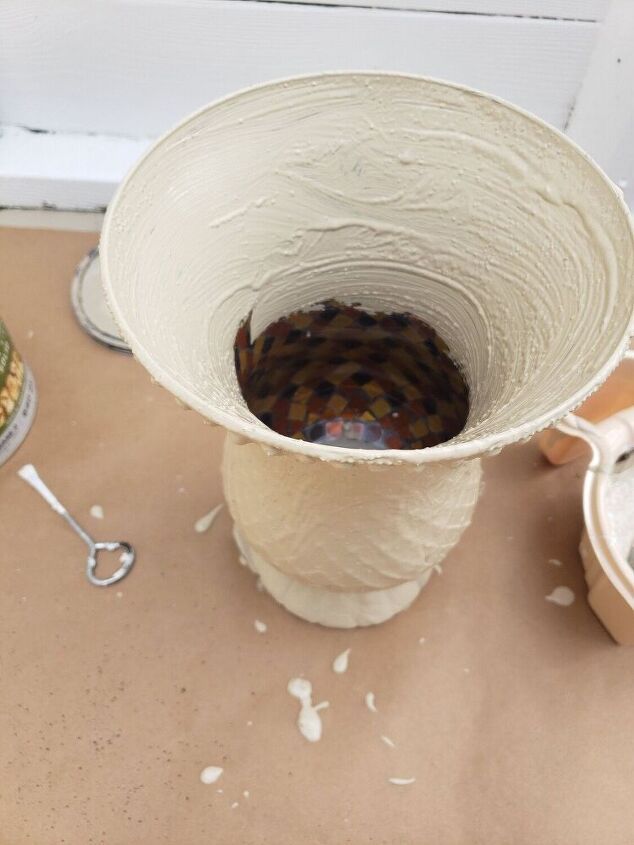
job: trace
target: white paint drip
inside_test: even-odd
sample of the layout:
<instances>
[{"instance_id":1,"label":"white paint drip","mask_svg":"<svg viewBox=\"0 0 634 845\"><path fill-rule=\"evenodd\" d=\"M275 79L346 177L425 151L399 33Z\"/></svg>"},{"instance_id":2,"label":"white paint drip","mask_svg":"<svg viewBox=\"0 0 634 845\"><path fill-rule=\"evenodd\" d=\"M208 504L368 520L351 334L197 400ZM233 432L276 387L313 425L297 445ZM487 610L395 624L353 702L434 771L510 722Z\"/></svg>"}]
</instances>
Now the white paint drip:
<instances>
[{"instance_id":1,"label":"white paint drip","mask_svg":"<svg viewBox=\"0 0 634 845\"><path fill-rule=\"evenodd\" d=\"M208 766L201 771L200 778L201 782L207 785L215 783L219 779L223 772L223 768L215 766Z\"/></svg>"},{"instance_id":2,"label":"white paint drip","mask_svg":"<svg viewBox=\"0 0 634 845\"><path fill-rule=\"evenodd\" d=\"M315 706L312 705L312 684L308 680L301 678L295 678L290 680L287 688L290 695L298 699L301 703L301 707L298 719L298 727L303 736L310 742L316 742L321 739L322 731L322 725L321 718L318 711L329 707L329 702L325 701Z\"/></svg>"},{"instance_id":3,"label":"white paint drip","mask_svg":"<svg viewBox=\"0 0 634 845\"><path fill-rule=\"evenodd\" d=\"M548 560L548 563L555 566L561 566L562 564L561 560L553 558L552 558Z\"/></svg>"},{"instance_id":4,"label":"white paint drip","mask_svg":"<svg viewBox=\"0 0 634 845\"><path fill-rule=\"evenodd\" d=\"M568 586L557 586L550 594L545 597L546 600L564 607L569 606L574 602L575 596L573 591Z\"/></svg>"},{"instance_id":5,"label":"white paint drip","mask_svg":"<svg viewBox=\"0 0 634 845\"><path fill-rule=\"evenodd\" d=\"M393 740L388 737L384 735L381 735L381 739L387 746L391 748L395 748L395 744Z\"/></svg>"},{"instance_id":6,"label":"white paint drip","mask_svg":"<svg viewBox=\"0 0 634 845\"><path fill-rule=\"evenodd\" d=\"M102 520L104 517L104 511L102 505L96 504L90 507L90 514L93 518Z\"/></svg>"},{"instance_id":7,"label":"white paint drip","mask_svg":"<svg viewBox=\"0 0 634 845\"><path fill-rule=\"evenodd\" d=\"M416 780L416 778L402 778L392 777L388 779L391 784L399 786L404 786L413 784Z\"/></svg>"},{"instance_id":8,"label":"white paint drip","mask_svg":"<svg viewBox=\"0 0 634 845\"><path fill-rule=\"evenodd\" d=\"M256 631L261 634L266 632L268 627L267 624L258 619L254 619L254 626Z\"/></svg>"},{"instance_id":9,"label":"white paint drip","mask_svg":"<svg viewBox=\"0 0 634 845\"><path fill-rule=\"evenodd\" d=\"M333 662L332 667L333 671L338 674L344 673L348 670L349 656L352 648L349 648L337 656Z\"/></svg>"},{"instance_id":10,"label":"white paint drip","mask_svg":"<svg viewBox=\"0 0 634 845\"><path fill-rule=\"evenodd\" d=\"M250 797L250 793L249 790L244 790L243 793L244 798L247 799Z\"/></svg>"},{"instance_id":11,"label":"white paint drip","mask_svg":"<svg viewBox=\"0 0 634 845\"><path fill-rule=\"evenodd\" d=\"M233 802L231 806L231 809L235 809L239 806L239 802Z\"/></svg>"},{"instance_id":12,"label":"white paint drip","mask_svg":"<svg viewBox=\"0 0 634 845\"><path fill-rule=\"evenodd\" d=\"M204 533L211 527L217 516L224 506L224 503L220 503L206 514L198 519L194 524L194 528L197 533Z\"/></svg>"},{"instance_id":13,"label":"white paint drip","mask_svg":"<svg viewBox=\"0 0 634 845\"><path fill-rule=\"evenodd\" d=\"M370 711L375 713L378 712L375 703L375 696L373 692L367 692L365 698L365 703L367 707Z\"/></svg>"}]
</instances>

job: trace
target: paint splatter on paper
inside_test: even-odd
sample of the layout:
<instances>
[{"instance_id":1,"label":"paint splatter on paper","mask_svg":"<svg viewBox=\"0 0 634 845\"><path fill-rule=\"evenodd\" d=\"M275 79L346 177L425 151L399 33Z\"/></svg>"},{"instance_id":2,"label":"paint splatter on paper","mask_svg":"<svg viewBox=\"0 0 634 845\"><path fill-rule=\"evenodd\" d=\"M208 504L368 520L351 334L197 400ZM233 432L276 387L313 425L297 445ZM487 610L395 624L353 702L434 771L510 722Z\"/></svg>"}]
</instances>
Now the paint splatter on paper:
<instances>
[{"instance_id":1,"label":"paint splatter on paper","mask_svg":"<svg viewBox=\"0 0 634 845\"><path fill-rule=\"evenodd\" d=\"M215 519L224 506L224 503L221 503L214 508L195 522L194 528L197 533L203 533L209 530L215 520Z\"/></svg>"},{"instance_id":2,"label":"paint splatter on paper","mask_svg":"<svg viewBox=\"0 0 634 845\"><path fill-rule=\"evenodd\" d=\"M214 766L207 766L201 771L200 778L201 782L207 785L212 784L218 781L224 770L220 767Z\"/></svg>"},{"instance_id":3,"label":"paint splatter on paper","mask_svg":"<svg viewBox=\"0 0 634 845\"><path fill-rule=\"evenodd\" d=\"M563 607L571 606L575 599L574 593L568 586L557 586L550 594L545 597L546 601L548 601Z\"/></svg>"},{"instance_id":4,"label":"paint splatter on paper","mask_svg":"<svg viewBox=\"0 0 634 845\"><path fill-rule=\"evenodd\" d=\"M337 656L333 662L332 667L333 671L338 674L341 674L346 672L348 668L349 660L349 656L351 651L350 647L343 652Z\"/></svg>"},{"instance_id":5,"label":"paint splatter on paper","mask_svg":"<svg viewBox=\"0 0 634 845\"><path fill-rule=\"evenodd\" d=\"M289 683L287 688L290 695L300 700L301 706L297 724L302 735L310 742L316 742L321 739L322 731L322 724L319 711L328 707L330 702L326 701L314 706L312 704L312 684L308 680L301 678L293 678Z\"/></svg>"}]
</instances>

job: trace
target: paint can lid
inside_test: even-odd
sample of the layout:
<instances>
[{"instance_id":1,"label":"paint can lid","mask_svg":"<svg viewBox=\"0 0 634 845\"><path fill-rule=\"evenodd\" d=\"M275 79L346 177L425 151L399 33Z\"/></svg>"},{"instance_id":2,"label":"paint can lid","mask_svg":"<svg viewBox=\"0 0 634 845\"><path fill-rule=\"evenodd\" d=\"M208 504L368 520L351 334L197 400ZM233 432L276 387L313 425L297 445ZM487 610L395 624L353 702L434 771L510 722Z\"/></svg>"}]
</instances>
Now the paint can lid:
<instances>
[{"instance_id":1,"label":"paint can lid","mask_svg":"<svg viewBox=\"0 0 634 845\"><path fill-rule=\"evenodd\" d=\"M123 339L108 307L101 282L100 265L98 247L94 247L82 260L77 267L71 284L71 301L74 313L81 327L92 337L108 347L130 353L130 348Z\"/></svg>"}]
</instances>

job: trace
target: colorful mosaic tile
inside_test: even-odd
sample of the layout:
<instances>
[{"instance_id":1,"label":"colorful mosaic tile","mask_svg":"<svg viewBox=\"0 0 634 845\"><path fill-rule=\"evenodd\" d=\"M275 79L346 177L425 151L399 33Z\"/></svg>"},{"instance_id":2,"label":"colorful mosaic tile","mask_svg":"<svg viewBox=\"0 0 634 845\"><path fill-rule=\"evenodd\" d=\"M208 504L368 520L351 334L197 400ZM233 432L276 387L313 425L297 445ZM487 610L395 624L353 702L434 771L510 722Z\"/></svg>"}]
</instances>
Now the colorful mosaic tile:
<instances>
[{"instance_id":1,"label":"colorful mosaic tile","mask_svg":"<svg viewBox=\"0 0 634 845\"><path fill-rule=\"evenodd\" d=\"M465 425L469 407L468 388L459 370L450 357L446 345L431 327L410 314L371 314L358 308L329 301L308 311L294 313L271 324L251 343L249 321L240 327L235 340L235 361L239 383L248 407L266 425L283 435L295 438L350 447L414 449L436 445L457 435Z\"/></svg>"}]
</instances>

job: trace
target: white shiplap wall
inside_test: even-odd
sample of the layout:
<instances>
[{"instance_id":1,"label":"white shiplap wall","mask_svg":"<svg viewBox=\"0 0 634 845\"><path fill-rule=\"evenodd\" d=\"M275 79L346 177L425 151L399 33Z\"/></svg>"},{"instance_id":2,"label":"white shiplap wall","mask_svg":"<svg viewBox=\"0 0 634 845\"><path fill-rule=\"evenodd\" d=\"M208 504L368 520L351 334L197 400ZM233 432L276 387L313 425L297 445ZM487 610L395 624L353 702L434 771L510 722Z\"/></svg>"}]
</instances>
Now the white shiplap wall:
<instances>
[{"instance_id":1,"label":"white shiplap wall","mask_svg":"<svg viewBox=\"0 0 634 845\"><path fill-rule=\"evenodd\" d=\"M494 93L528 109L564 129L590 63L608 0L384 0L376 5L349 0L345 5L231 0L51 0L4 0L0 5L0 121L6 129L0 141L0 205L86 207L102 206L145 143L198 106L244 86L292 74L335 69L383 69L425 74L463 83Z\"/></svg>"}]
</instances>

